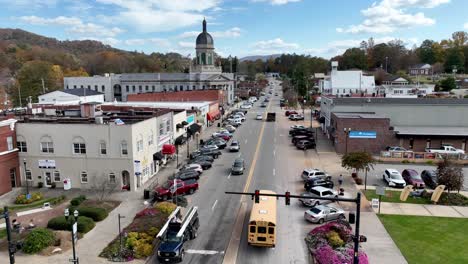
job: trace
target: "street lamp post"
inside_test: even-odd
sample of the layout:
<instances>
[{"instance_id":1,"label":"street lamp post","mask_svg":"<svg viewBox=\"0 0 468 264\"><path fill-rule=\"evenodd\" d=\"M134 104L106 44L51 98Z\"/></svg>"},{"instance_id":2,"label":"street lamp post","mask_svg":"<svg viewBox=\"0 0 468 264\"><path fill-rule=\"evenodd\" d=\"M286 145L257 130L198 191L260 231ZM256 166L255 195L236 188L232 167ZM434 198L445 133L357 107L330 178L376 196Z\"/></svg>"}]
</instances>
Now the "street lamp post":
<instances>
[{"instance_id":1,"label":"street lamp post","mask_svg":"<svg viewBox=\"0 0 468 264\"><path fill-rule=\"evenodd\" d=\"M303 102L303 116L305 116L305 111L306 103L306 99L304 99Z\"/></svg>"},{"instance_id":2,"label":"street lamp post","mask_svg":"<svg viewBox=\"0 0 468 264\"><path fill-rule=\"evenodd\" d=\"M126 217L124 216L120 216L122 215L118 214L118 221L119 237L119 255L122 256L122 240L121 223L121 219Z\"/></svg>"},{"instance_id":3,"label":"street lamp post","mask_svg":"<svg viewBox=\"0 0 468 264\"><path fill-rule=\"evenodd\" d=\"M73 221L72 232L72 241L73 255L73 259L70 259L70 262L72 262L76 264L79 264L79 258L77 257L76 256L75 241L77 234L77 224L78 214L79 214L77 210L76 209L73 213ZM67 223L70 215L69 209L67 207L64 212L64 215L67 221Z\"/></svg>"},{"instance_id":4,"label":"street lamp post","mask_svg":"<svg viewBox=\"0 0 468 264\"><path fill-rule=\"evenodd\" d=\"M386 70L386 73L388 73L388 57L385 57L386 62L385 66Z\"/></svg>"},{"instance_id":5,"label":"street lamp post","mask_svg":"<svg viewBox=\"0 0 468 264\"><path fill-rule=\"evenodd\" d=\"M26 195L28 199L29 196L29 186L27 176L27 163L25 157L23 160L24 168L25 176L26 186L26 190L27 194Z\"/></svg>"},{"instance_id":6,"label":"street lamp post","mask_svg":"<svg viewBox=\"0 0 468 264\"><path fill-rule=\"evenodd\" d=\"M349 133L351 132L351 128L344 128L343 131L344 129L345 137L345 154L349 153L348 152L348 141Z\"/></svg>"}]
</instances>

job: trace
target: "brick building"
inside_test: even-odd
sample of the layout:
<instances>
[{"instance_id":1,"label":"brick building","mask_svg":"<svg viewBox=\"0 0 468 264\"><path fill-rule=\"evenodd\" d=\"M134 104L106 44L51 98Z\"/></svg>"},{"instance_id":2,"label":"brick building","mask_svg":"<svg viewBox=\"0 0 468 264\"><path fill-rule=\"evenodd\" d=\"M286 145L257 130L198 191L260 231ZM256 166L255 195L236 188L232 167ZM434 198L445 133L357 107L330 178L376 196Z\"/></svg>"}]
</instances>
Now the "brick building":
<instances>
[{"instance_id":1,"label":"brick building","mask_svg":"<svg viewBox=\"0 0 468 264\"><path fill-rule=\"evenodd\" d=\"M372 153L377 153L382 150L387 146L394 145L398 143L393 130L390 125L390 118L381 115L366 113L332 113L332 121L330 135L335 147L336 152L341 153L361 151L364 151Z\"/></svg>"},{"instance_id":2,"label":"brick building","mask_svg":"<svg viewBox=\"0 0 468 264\"><path fill-rule=\"evenodd\" d=\"M18 157L18 150L16 142L16 128L15 126L16 120L11 118L0 119L0 195L4 194L12 190L12 188L21 186L21 181L19 164ZM26 146L20 146L18 147L26 148Z\"/></svg>"}]
</instances>

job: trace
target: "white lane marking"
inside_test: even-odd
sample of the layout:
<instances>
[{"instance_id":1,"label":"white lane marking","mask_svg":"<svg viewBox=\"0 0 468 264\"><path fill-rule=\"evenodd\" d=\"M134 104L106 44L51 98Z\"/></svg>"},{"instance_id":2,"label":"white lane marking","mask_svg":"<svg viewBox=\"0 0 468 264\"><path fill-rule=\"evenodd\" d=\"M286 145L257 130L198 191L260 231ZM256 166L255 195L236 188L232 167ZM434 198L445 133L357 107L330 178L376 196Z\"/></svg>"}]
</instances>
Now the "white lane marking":
<instances>
[{"instance_id":1,"label":"white lane marking","mask_svg":"<svg viewBox=\"0 0 468 264\"><path fill-rule=\"evenodd\" d=\"M201 250L189 249L184 251L186 252L185 253L191 254L195 254L210 255L220 254L223 255L224 253L224 251L205 250Z\"/></svg>"},{"instance_id":2,"label":"white lane marking","mask_svg":"<svg viewBox=\"0 0 468 264\"><path fill-rule=\"evenodd\" d=\"M245 140L245 144L247 144L248 140L246 138Z\"/></svg>"},{"instance_id":3,"label":"white lane marking","mask_svg":"<svg viewBox=\"0 0 468 264\"><path fill-rule=\"evenodd\" d=\"M276 143L276 136L274 139L274 143Z\"/></svg>"},{"instance_id":4,"label":"white lane marking","mask_svg":"<svg viewBox=\"0 0 468 264\"><path fill-rule=\"evenodd\" d=\"M231 176L231 173L229 173L228 178L229 180Z\"/></svg>"},{"instance_id":5,"label":"white lane marking","mask_svg":"<svg viewBox=\"0 0 468 264\"><path fill-rule=\"evenodd\" d=\"M219 200L216 200L213 205L212 207L212 211L213 211L218 201Z\"/></svg>"},{"instance_id":6,"label":"white lane marking","mask_svg":"<svg viewBox=\"0 0 468 264\"><path fill-rule=\"evenodd\" d=\"M273 175L275 175L276 171L277 170L273 169Z\"/></svg>"},{"instance_id":7,"label":"white lane marking","mask_svg":"<svg viewBox=\"0 0 468 264\"><path fill-rule=\"evenodd\" d=\"M274 150L273 153L274 156L276 156L276 150Z\"/></svg>"}]
</instances>

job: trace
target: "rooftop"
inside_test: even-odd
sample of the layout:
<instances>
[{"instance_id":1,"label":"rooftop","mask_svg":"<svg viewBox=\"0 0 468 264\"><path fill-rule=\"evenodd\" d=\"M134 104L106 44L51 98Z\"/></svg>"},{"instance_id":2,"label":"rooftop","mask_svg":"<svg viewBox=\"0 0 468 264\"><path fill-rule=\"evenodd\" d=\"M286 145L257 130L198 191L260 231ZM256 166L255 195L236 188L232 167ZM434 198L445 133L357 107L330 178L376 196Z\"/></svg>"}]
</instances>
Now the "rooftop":
<instances>
[{"instance_id":1,"label":"rooftop","mask_svg":"<svg viewBox=\"0 0 468 264\"><path fill-rule=\"evenodd\" d=\"M383 115L372 113L340 113L334 112L336 113L332 113L339 118L348 119L380 119L389 118Z\"/></svg>"},{"instance_id":2,"label":"rooftop","mask_svg":"<svg viewBox=\"0 0 468 264\"><path fill-rule=\"evenodd\" d=\"M406 135L439 136L468 136L468 127L450 127L442 126L444 127L424 126L419 127L417 126L410 126L402 127L404 126L393 127L396 134L402 135Z\"/></svg>"},{"instance_id":3,"label":"rooftop","mask_svg":"<svg viewBox=\"0 0 468 264\"><path fill-rule=\"evenodd\" d=\"M331 99L334 105L349 105L372 104L382 104L419 105L464 105L468 106L468 99L448 98L402 98L364 97L344 97L336 98L325 96L323 98Z\"/></svg>"},{"instance_id":4,"label":"rooftop","mask_svg":"<svg viewBox=\"0 0 468 264\"><path fill-rule=\"evenodd\" d=\"M103 105L108 106L108 105L117 106L124 106L143 107L160 108L183 109L191 109L192 107L197 108L209 105L213 102L207 101L202 101L182 102L178 101L170 102L167 101L163 102L138 102L134 101L136 102L107 102L103 103Z\"/></svg>"},{"instance_id":5,"label":"rooftop","mask_svg":"<svg viewBox=\"0 0 468 264\"><path fill-rule=\"evenodd\" d=\"M62 92L78 96L89 96L98 95L102 95L103 93L93 90L85 88L78 88L74 89L69 89L61 90L61 92Z\"/></svg>"}]
</instances>

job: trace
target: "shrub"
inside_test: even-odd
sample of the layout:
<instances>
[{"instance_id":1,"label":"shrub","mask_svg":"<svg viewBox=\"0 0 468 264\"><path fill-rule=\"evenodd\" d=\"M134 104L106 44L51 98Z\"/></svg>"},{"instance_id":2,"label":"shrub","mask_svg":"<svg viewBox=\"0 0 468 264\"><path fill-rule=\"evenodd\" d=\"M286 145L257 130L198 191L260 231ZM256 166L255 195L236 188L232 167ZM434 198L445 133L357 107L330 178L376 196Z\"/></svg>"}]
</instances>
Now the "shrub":
<instances>
[{"instance_id":1,"label":"shrub","mask_svg":"<svg viewBox=\"0 0 468 264\"><path fill-rule=\"evenodd\" d=\"M49 203L53 204L51 205L55 205L58 204L67 198L66 197L65 195L60 195L62 196L57 197Z\"/></svg>"},{"instance_id":2,"label":"shrub","mask_svg":"<svg viewBox=\"0 0 468 264\"><path fill-rule=\"evenodd\" d=\"M59 216L49 220L47 227L54 230L69 230L71 231L73 223L73 217L70 217L67 222L65 216ZM77 224L77 228L78 232L82 233L86 233L93 229L95 225L94 221L90 218L85 216L79 216L78 219Z\"/></svg>"},{"instance_id":3,"label":"shrub","mask_svg":"<svg viewBox=\"0 0 468 264\"><path fill-rule=\"evenodd\" d=\"M363 179L359 177L355 177L357 178L354 178L356 184L361 185L362 185L363 181Z\"/></svg>"},{"instance_id":4,"label":"shrub","mask_svg":"<svg viewBox=\"0 0 468 264\"><path fill-rule=\"evenodd\" d=\"M70 201L70 204L74 206L79 206L82 202L86 200L86 196L85 195L81 195L79 196L78 196L74 198Z\"/></svg>"},{"instance_id":5,"label":"shrub","mask_svg":"<svg viewBox=\"0 0 468 264\"><path fill-rule=\"evenodd\" d=\"M175 210L177 206L173 203L169 202L160 202L162 203L157 203L155 206L155 208L159 211L164 214L169 215Z\"/></svg>"},{"instance_id":6,"label":"shrub","mask_svg":"<svg viewBox=\"0 0 468 264\"><path fill-rule=\"evenodd\" d=\"M29 204L33 202L38 201L43 199L43 194L39 192L33 192L35 193L31 193L31 198L29 199L27 199L25 194L18 195L15 200L15 204Z\"/></svg>"},{"instance_id":7,"label":"shrub","mask_svg":"<svg viewBox=\"0 0 468 264\"><path fill-rule=\"evenodd\" d=\"M32 254L36 253L53 244L55 240L55 237L52 231L49 230L44 228L36 228L30 232L26 237L24 241L23 248L24 253Z\"/></svg>"},{"instance_id":8,"label":"shrub","mask_svg":"<svg viewBox=\"0 0 468 264\"><path fill-rule=\"evenodd\" d=\"M147 216L153 216L157 214L158 212L159 211L155 208L146 208L137 213L135 217L137 218Z\"/></svg>"},{"instance_id":9,"label":"shrub","mask_svg":"<svg viewBox=\"0 0 468 264\"><path fill-rule=\"evenodd\" d=\"M91 218L95 221L101 221L107 217L108 215L107 211L106 210L102 208L90 207L79 207L77 210L79 211L79 215L81 216L85 216Z\"/></svg>"},{"instance_id":10,"label":"shrub","mask_svg":"<svg viewBox=\"0 0 468 264\"><path fill-rule=\"evenodd\" d=\"M151 255L153 250L153 246L152 245L154 237L153 237L148 234L144 232L130 232L127 237L126 244L127 247L131 249L135 252L135 257L138 258L143 258L147 257Z\"/></svg>"},{"instance_id":11,"label":"shrub","mask_svg":"<svg viewBox=\"0 0 468 264\"><path fill-rule=\"evenodd\" d=\"M345 244L343 240L341 239L339 234L335 231L330 231L330 232L326 234L329 244L334 248L342 247Z\"/></svg>"},{"instance_id":12,"label":"shrub","mask_svg":"<svg viewBox=\"0 0 468 264\"><path fill-rule=\"evenodd\" d=\"M44 183L42 182L38 182L38 188L42 188L44 185Z\"/></svg>"},{"instance_id":13,"label":"shrub","mask_svg":"<svg viewBox=\"0 0 468 264\"><path fill-rule=\"evenodd\" d=\"M406 160L402 160L402 162L401 163L407 164L405 163L410 163L410 161L405 159Z\"/></svg>"}]
</instances>

